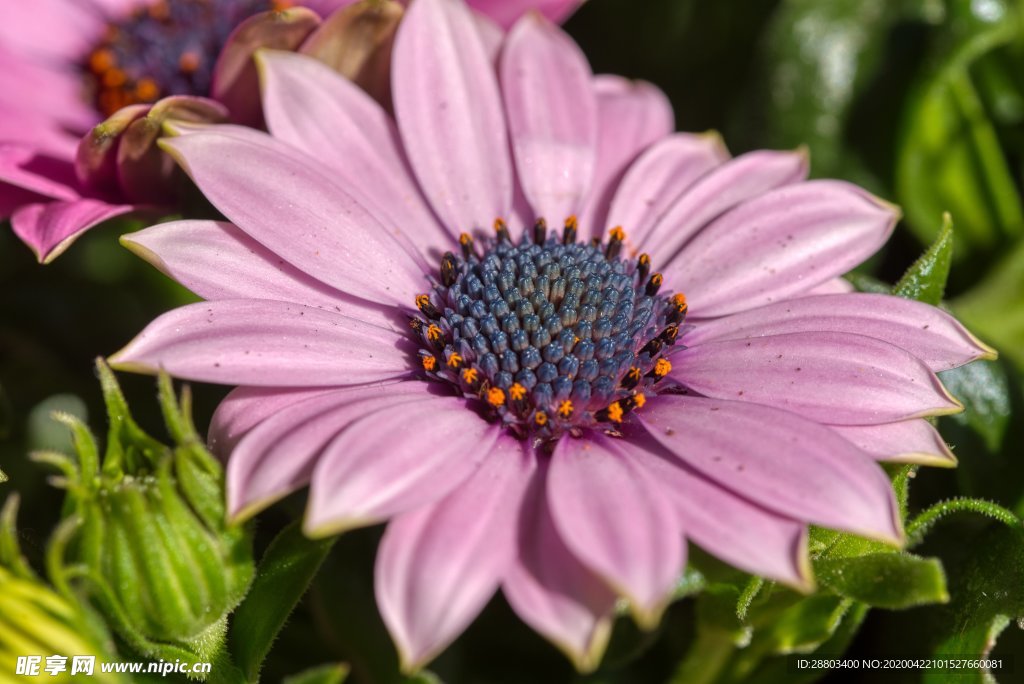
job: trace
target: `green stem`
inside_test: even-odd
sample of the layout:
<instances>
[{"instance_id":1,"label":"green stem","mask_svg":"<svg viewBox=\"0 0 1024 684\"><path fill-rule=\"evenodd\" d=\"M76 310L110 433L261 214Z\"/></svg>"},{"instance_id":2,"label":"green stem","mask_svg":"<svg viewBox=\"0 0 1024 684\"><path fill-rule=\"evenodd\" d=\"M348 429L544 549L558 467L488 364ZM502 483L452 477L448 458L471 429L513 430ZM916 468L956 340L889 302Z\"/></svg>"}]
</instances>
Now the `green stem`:
<instances>
[{"instance_id":1,"label":"green stem","mask_svg":"<svg viewBox=\"0 0 1024 684\"><path fill-rule=\"evenodd\" d=\"M929 530L939 521L951 514L959 512L971 512L981 514L1012 527L1017 527L1021 525L1021 521L1009 510L991 502L978 499L963 497L960 497L937 503L923 511L912 521L908 525L906 530L908 548L914 546L922 541Z\"/></svg>"},{"instance_id":2,"label":"green stem","mask_svg":"<svg viewBox=\"0 0 1024 684\"><path fill-rule=\"evenodd\" d=\"M712 684L718 680L734 656L736 648L733 638L726 632L721 630L705 630L698 634L688 654L682 661L668 684Z\"/></svg>"}]
</instances>

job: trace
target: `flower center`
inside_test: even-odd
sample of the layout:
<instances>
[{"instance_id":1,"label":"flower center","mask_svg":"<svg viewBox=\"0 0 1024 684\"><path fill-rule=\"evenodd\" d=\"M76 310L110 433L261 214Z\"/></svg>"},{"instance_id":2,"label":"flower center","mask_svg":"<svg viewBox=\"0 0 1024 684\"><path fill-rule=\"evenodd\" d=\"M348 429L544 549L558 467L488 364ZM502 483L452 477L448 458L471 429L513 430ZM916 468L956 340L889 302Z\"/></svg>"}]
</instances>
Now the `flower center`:
<instances>
[{"instance_id":1,"label":"flower center","mask_svg":"<svg viewBox=\"0 0 1024 684\"><path fill-rule=\"evenodd\" d=\"M461 236L461 257L447 251L440 263L440 278L431 292L417 296L416 304L423 317L412 318L411 325L422 344L419 363L428 377L453 385L466 396L480 399L489 414L520 436L556 437L568 430L576 434L586 427L615 428L631 410L642 407L648 398L672 383L662 383L672 366L667 356L673 349L687 311L686 296L661 294L662 274L650 272L650 258L644 253L634 260L619 257L625 236L621 228L612 229L606 242L577 243L577 219L569 217L560 239L549 234L543 218L515 245L503 220L495 221L495 238L487 239L480 254L468 233Z\"/></svg>"},{"instance_id":2,"label":"flower center","mask_svg":"<svg viewBox=\"0 0 1024 684\"><path fill-rule=\"evenodd\" d=\"M153 102L168 95L209 95L215 62L230 33L245 19L261 11L283 9L292 4L289 0L159 0L138 8L124 19L108 26L103 39L87 56L83 69L86 79L88 98L105 117L128 105Z\"/></svg>"}]
</instances>

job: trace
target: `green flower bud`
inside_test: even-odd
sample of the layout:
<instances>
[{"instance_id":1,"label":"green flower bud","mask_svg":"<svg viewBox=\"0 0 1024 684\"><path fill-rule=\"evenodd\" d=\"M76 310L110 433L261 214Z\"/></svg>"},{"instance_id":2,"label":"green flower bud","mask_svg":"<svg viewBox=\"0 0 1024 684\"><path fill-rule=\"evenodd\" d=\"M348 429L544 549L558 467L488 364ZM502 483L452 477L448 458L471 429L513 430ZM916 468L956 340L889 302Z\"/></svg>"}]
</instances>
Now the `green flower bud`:
<instances>
[{"instance_id":1,"label":"green flower bud","mask_svg":"<svg viewBox=\"0 0 1024 684\"><path fill-rule=\"evenodd\" d=\"M74 656L93 657L94 681L110 684L127 682L121 675L101 672L97 662L115 660L112 642L102 623L89 609L59 594L36 577L21 555L14 528L17 496L10 495L0 516L0 684L14 683L25 678L19 675L19 663L25 675L33 657L40 676L55 682L72 682L81 679L71 675ZM48 656L66 657L53 676L44 670Z\"/></svg>"},{"instance_id":2,"label":"green flower bud","mask_svg":"<svg viewBox=\"0 0 1024 684\"><path fill-rule=\"evenodd\" d=\"M66 509L72 530L61 555L64 572L77 580L118 635L135 650L152 657L212 661L223 648L227 616L246 594L253 575L251 540L246 528L227 524L223 500L223 472L219 463L206 451L190 420L190 396L186 387L179 404L168 377L160 377L160 404L174 444L168 447L146 434L133 420L113 373L102 361L97 362L110 424L107 446L101 463L95 439L78 419L61 414L54 417L70 426L78 458L74 461L54 453L35 454L36 458L58 467L64 476L56 481L68 490Z\"/></svg>"}]
</instances>

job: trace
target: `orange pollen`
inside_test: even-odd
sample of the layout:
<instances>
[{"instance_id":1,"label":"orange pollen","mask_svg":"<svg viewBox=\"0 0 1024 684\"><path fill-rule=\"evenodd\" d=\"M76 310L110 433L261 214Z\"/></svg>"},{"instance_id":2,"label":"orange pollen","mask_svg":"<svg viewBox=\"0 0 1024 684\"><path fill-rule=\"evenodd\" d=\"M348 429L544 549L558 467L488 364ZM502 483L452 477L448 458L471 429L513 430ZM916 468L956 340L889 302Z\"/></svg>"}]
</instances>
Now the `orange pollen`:
<instances>
[{"instance_id":1,"label":"orange pollen","mask_svg":"<svg viewBox=\"0 0 1024 684\"><path fill-rule=\"evenodd\" d=\"M510 397L514 400L518 401L524 399L526 395L526 388L522 385L518 383L514 383L509 389Z\"/></svg>"},{"instance_id":2,"label":"orange pollen","mask_svg":"<svg viewBox=\"0 0 1024 684\"><path fill-rule=\"evenodd\" d=\"M447 361L447 365L451 368L456 369L462 365L463 359L457 352L453 352Z\"/></svg>"},{"instance_id":3,"label":"orange pollen","mask_svg":"<svg viewBox=\"0 0 1024 684\"><path fill-rule=\"evenodd\" d=\"M648 254L644 253L638 257L638 263L642 266L649 266L650 262L650 258Z\"/></svg>"},{"instance_id":4,"label":"orange pollen","mask_svg":"<svg viewBox=\"0 0 1024 684\"><path fill-rule=\"evenodd\" d=\"M671 301L674 306L681 312L686 310L688 306L686 298L683 293L677 293L672 296Z\"/></svg>"},{"instance_id":5,"label":"orange pollen","mask_svg":"<svg viewBox=\"0 0 1024 684\"><path fill-rule=\"evenodd\" d=\"M422 308L430 303L430 299L429 295L425 294L420 294L415 297L415 302L418 308L422 309Z\"/></svg>"},{"instance_id":6,"label":"orange pollen","mask_svg":"<svg viewBox=\"0 0 1024 684\"><path fill-rule=\"evenodd\" d=\"M435 370L437 366L437 362L435 357L431 356L425 356L420 358L421 359L424 370L431 372Z\"/></svg>"},{"instance_id":7,"label":"orange pollen","mask_svg":"<svg viewBox=\"0 0 1024 684\"><path fill-rule=\"evenodd\" d=\"M633 400L637 408L641 408L646 404L646 399L645 394L639 393L633 396Z\"/></svg>"},{"instance_id":8,"label":"orange pollen","mask_svg":"<svg viewBox=\"0 0 1024 684\"><path fill-rule=\"evenodd\" d=\"M186 51L180 55L178 64L180 71L186 74L190 74L197 71L201 65L201 57L198 53L191 51Z\"/></svg>"},{"instance_id":9,"label":"orange pollen","mask_svg":"<svg viewBox=\"0 0 1024 684\"><path fill-rule=\"evenodd\" d=\"M283 11L290 8L294 6L294 0L272 0L271 7L272 11Z\"/></svg>"},{"instance_id":10,"label":"orange pollen","mask_svg":"<svg viewBox=\"0 0 1024 684\"><path fill-rule=\"evenodd\" d=\"M495 231L499 232L507 229L507 225L505 221L500 218L496 218L493 225Z\"/></svg>"},{"instance_id":11,"label":"orange pollen","mask_svg":"<svg viewBox=\"0 0 1024 684\"><path fill-rule=\"evenodd\" d=\"M558 413L561 417L565 418L569 418L573 414L574 408L573 404L571 400L565 400L560 403L558 409Z\"/></svg>"},{"instance_id":12,"label":"orange pollen","mask_svg":"<svg viewBox=\"0 0 1024 684\"><path fill-rule=\"evenodd\" d=\"M499 388L491 388L487 394L487 399L488 403L495 407L501 407L505 402L505 392Z\"/></svg>"},{"instance_id":13,"label":"orange pollen","mask_svg":"<svg viewBox=\"0 0 1024 684\"><path fill-rule=\"evenodd\" d=\"M478 377L478 371L474 368L467 368L462 371L461 375L463 380L468 384L472 385L477 381Z\"/></svg>"},{"instance_id":14,"label":"orange pollen","mask_svg":"<svg viewBox=\"0 0 1024 684\"><path fill-rule=\"evenodd\" d=\"M623 410L619 402L614 402L608 406L608 417L612 422L621 423L623 416Z\"/></svg>"},{"instance_id":15,"label":"orange pollen","mask_svg":"<svg viewBox=\"0 0 1024 684\"><path fill-rule=\"evenodd\" d=\"M430 341L436 341L442 338L442 332L440 327L435 324L431 324L428 328L427 332L427 336Z\"/></svg>"},{"instance_id":16,"label":"orange pollen","mask_svg":"<svg viewBox=\"0 0 1024 684\"><path fill-rule=\"evenodd\" d=\"M160 92L159 87L155 81L149 78L143 78L136 84L135 94L140 100L149 102L158 99Z\"/></svg>"},{"instance_id":17,"label":"orange pollen","mask_svg":"<svg viewBox=\"0 0 1024 684\"><path fill-rule=\"evenodd\" d=\"M471 236L467 233L464 232L460 234L459 239L460 245L464 246L470 243L472 240Z\"/></svg>"},{"instance_id":18,"label":"orange pollen","mask_svg":"<svg viewBox=\"0 0 1024 684\"><path fill-rule=\"evenodd\" d=\"M621 242L625 241L625 232L621 226L616 226L610 230L609 236L611 240Z\"/></svg>"},{"instance_id":19,"label":"orange pollen","mask_svg":"<svg viewBox=\"0 0 1024 684\"><path fill-rule=\"evenodd\" d=\"M127 79L126 74L121 70L115 67L112 67L104 72L102 80L105 87L112 88L116 88L125 84Z\"/></svg>"},{"instance_id":20,"label":"orange pollen","mask_svg":"<svg viewBox=\"0 0 1024 684\"><path fill-rule=\"evenodd\" d=\"M536 425L543 426L547 424L548 420L547 414L543 411L537 411L534 418Z\"/></svg>"},{"instance_id":21,"label":"orange pollen","mask_svg":"<svg viewBox=\"0 0 1024 684\"><path fill-rule=\"evenodd\" d=\"M642 371L637 367L631 367L627 375L632 380L639 381L642 375Z\"/></svg>"},{"instance_id":22,"label":"orange pollen","mask_svg":"<svg viewBox=\"0 0 1024 684\"><path fill-rule=\"evenodd\" d=\"M114 54L111 50L103 48L94 51L89 58L89 67L94 73L101 74L116 66L116 58Z\"/></svg>"},{"instance_id":23,"label":"orange pollen","mask_svg":"<svg viewBox=\"0 0 1024 684\"><path fill-rule=\"evenodd\" d=\"M672 368L672 364L667 359L661 358L656 362L654 369L655 375L660 378L668 374Z\"/></svg>"},{"instance_id":24,"label":"orange pollen","mask_svg":"<svg viewBox=\"0 0 1024 684\"><path fill-rule=\"evenodd\" d=\"M578 219L576 215L570 215L565 222L565 227L571 230L576 230L578 227Z\"/></svg>"},{"instance_id":25,"label":"orange pollen","mask_svg":"<svg viewBox=\"0 0 1024 684\"><path fill-rule=\"evenodd\" d=\"M663 277L661 273L655 273L651 278L651 283L657 286L661 285L663 281Z\"/></svg>"},{"instance_id":26,"label":"orange pollen","mask_svg":"<svg viewBox=\"0 0 1024 684\"><path fill-rule=\"evenodd\" d=\"M150 6L148 12L153 19L162 20L169 18L170 12L166 1L162 0Z\"/></svg>"}]
</instances>

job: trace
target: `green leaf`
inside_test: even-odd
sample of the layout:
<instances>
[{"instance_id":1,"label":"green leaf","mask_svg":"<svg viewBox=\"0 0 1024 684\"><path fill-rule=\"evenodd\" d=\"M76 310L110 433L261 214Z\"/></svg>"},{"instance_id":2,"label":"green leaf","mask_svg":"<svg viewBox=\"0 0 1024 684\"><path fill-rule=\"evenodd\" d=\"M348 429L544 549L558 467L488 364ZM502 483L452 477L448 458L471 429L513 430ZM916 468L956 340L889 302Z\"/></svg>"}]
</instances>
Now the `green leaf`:
<instances>
[{"instance_id":1,"label":"green leaf","mask_svg":"<svg viewBox=\"0 0 1024 684\"><path fill-rule=\"evenodd\" d=\"M948 304L956 315L968 328L994 346L1017 365L1018 369L1024 370L1024 240L1021 240L1008 255L991 268L984 279L969 291Z\"/></svg>"},{"instance_id":2,"label":"green leaf","mask_svg":"<svg viewBox=\"0 0 1024 684\"><path fill-rule=\"evenodd\" d=\"M756 64L763 66L755 82L758 88L753 101L762 103L765 130L760 141L764 146L789 148L806 144L811 150L815 175L842 176L861 182L868 180L857 156L846 149L849 122L859 98L880 70L890 29L900 20L918 13L918 3L899 0L783 0L775 11L762 39ZM872 126L877 135L881 126Z\"/></svg>"},{"instance_id":3,"label":"green leaf","mask_svg":"<svg viewBox=\"0 0 1024 684\"><path fill-rule=\"evenodd\" d=\"M1001 363L987 363L975 362L950 370L939 373L939 377L946 389L965 406L965 411L943 418L970 428L979 434L990 452L998 452L1003 443L1009 423L1011 413L1010 398L1010 388L1006 370Z\"/></svg>"},{"instance_id":4,"label":"green leaf","mask_svg":"<svg viewBox=\"0 0 1024 684\"><path fill-rule=\"evenodd\" d=\"M966 542L962 564L951 568L953 602L937 627L940 635L935 643L934 652L937 656L947 655L985 657L990 653L1000 634L1012 621L1024 617L1024 584L1020 581L1024 573L1024 531L1019 527L996 526ZM959 671L953 672L925 671L922 681L926 684L980 684L993 681L980 671Z\"/></svg>"},{"instance_id":5,"label":"green leaf","mask_svg":"<svg viewBox=\"0 0 1024 684\"><path fill-rule=\"evenodd\" d=\"M953 229L951 217L948 213L943 215L943 223L938 235L925 253L914 262L893 288L892 294L905 298L911 299L938 306L942 301L952 262L953 248Z\"/></svg>"},{"instance_id":6,"label":"green leaf","mask_svg":"<svg viewBox=\"0 0 1024 684\"><path fill-rule=\"evenodd\" d=\"M282 684L342 684L346 679L349 671L347 666L342 664L320 666L310 669L298 674L287 677L283 680Z\"/></svg>"},{"instance_id":7,"label":"green leaf","mask_svg":"<svg viewBox=\"0 0 1024 684\"><path fill-rule=\"evenodd\" d=\"M927 559L904 553L878 553L849 558L831 558L819 560L815 565L816 576L821 584L843 596L858 600L873 606L894 609L934 603L946 603L949 599L945 577L941 563L936 559Z\"/></svg>"},{"instance_id":8,"label":"green leaf","mask_svg":"<svg viewBox=\"0 0 1024 684\"><path fill-rule=\"evenodd\" d=\"M971 67L1014 39L1020 29L1016 9L1004 0L988 0L985 12L975 12L971 0L952 0L946 3L947 16L934 43L934 57L914 88L904 112L903 131L899 142L896 181L898 200L904 208L910 226L922 240L930 241L936 236L932 221L945 210L952 213L959 227L957 239L963 257L980 250L992 250L1024 231L1024 212L1010 168L1000 146L994 124L984 107Z\"/></svg>"},{"instance_id":9,"label":"green leaf","mask_svg":"<svg viewBox=\"0 0 1024 684\"><path fill-rule=\"evenodd\" d=\"M256 577L248 594L233 616L230 634L230 647L236 663L250 680L256 680L262 664L280 630L315 576L334 542L334 538L311 540L302 535L301 523L296 522L283 530L272 542L259 564Z\"/></svg>"}]
</instances>

